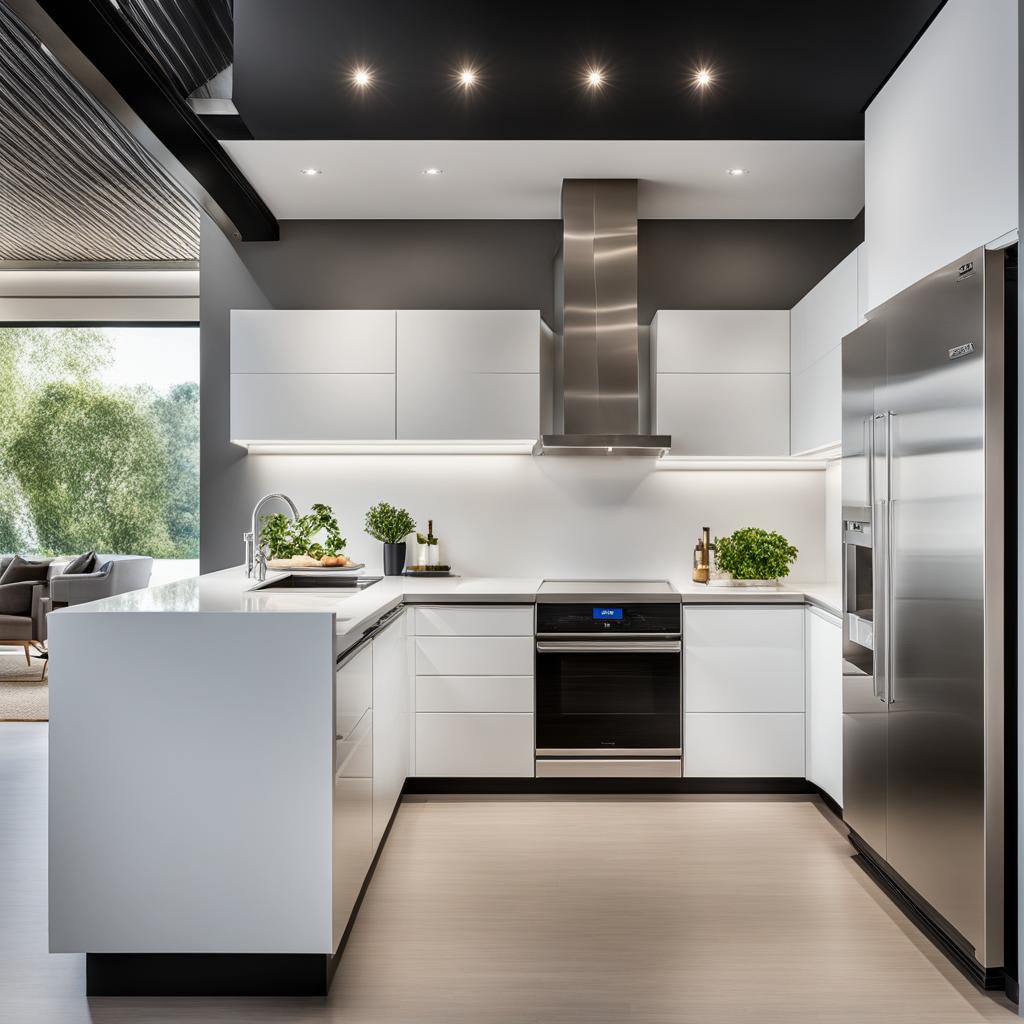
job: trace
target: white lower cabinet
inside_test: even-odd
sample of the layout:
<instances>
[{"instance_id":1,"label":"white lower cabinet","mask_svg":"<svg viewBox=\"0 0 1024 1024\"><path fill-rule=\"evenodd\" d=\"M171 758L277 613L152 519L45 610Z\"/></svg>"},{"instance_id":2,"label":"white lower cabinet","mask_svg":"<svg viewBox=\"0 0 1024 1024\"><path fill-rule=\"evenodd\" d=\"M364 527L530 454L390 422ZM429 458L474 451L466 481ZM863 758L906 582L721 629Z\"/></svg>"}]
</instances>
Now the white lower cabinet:
<instances>
[{"instance_id":1,"label":"white lower cabinet","mask_svg":"<svg viewBox=\"0 0 1024 1024\"><path fill-rule=\"evenodd\" d=\"M684 610L684 685L683 775L692 777L804 777L805 686L804 675L804 606L736 605L728 606L687 606Z\"/></svg>"},{"instance_id":2,"label":"white lower cabinet","mask_svg":"<svg viewBox=\"0 0 1024 1024\"><path fill-rule=\"evenodd\" d=\"M806 732L807 754L806 777L817 785L839 804L843 804L843 781L842 632L840 619L820 609L809 607L806 611L807 637L807 715Z\"/></svg>"},{"instance_id":3,"label":"white lower cabinet","mask_svg":"<svg viewBox=\"0 0 1024 1024\"><path fill-rule=\"evenodd\" d=\"M795 713L702 713L685 715L683 740L684 760L683 774L687 777L752 778L804 777L804 715Z\"/></svg>"},{"instance_id":4,"label":"white lower cabinet","mask_svg":"<svg viewBox=\"0 0 1024 1024\"><path fill-rule=\"evenodd\" d=\"M416 775L430 777L532 777L534 773L534 720L532 714L520 713L416 713Z\"/></svg>"},{"instance_id":5,"label":"white lower cabinet","mask_svg":"<svg viewBox=\"0 0 1024 1024\"><path fill-rule=\"evenodd\" d=\"M332 926L333 946L337 948L373 857L373 711L367 711L345 737L336 741L335 774L333 797L332 904Z\"/></svg>"},{"instance_id":6,"label":"white lower cabinet","mask_svg":"<svg viewBox=\"0 0 1024 1024\"><path fill-rule=\"evenodd\" d=\"M375 851L381 840L410 772L410 756L409 737L411 699L407 639L407 614L405 610L372 640L373 670L373 846Z\"/></svg>"},{"instance_id":7,"label":"white lower cabinet","mask_svg":"<svg viewBox=\"0 0 1024 1024\"><path fill-rule=\"evenodd\" d=\"M416 612L415 664L415 775L429 777L534 777L534 647L532 606L462 606L419 607Z\"/></svg>"}]
</instances>

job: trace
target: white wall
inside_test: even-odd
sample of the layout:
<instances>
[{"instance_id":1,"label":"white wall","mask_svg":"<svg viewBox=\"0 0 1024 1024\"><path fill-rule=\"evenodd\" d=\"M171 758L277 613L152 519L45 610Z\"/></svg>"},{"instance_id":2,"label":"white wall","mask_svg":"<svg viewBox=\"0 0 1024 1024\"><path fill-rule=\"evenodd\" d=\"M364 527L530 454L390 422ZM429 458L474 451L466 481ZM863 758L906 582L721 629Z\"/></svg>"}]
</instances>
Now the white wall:
<instances>
[{"instance_id":1,"label":"white wall","mask_svg":"<svg viewBox=\"0 0 1024 1024\"><path fill-rule=\"evenodd\" d=\"M842 570L842 506L841 461L837 459L828 463L824 475L824 498L825 514L824 525L825 563L825 580L831 583L841 582Z\"/></svg>"},{"instance_id":2,"label":"white wall","mask_svg":"<svg viewBox=\"0 0 1024 1024\"><path fill-rule=\"evenodd\" d=\"M1018 106L1017 57L1017 0L950 0L868 108L865 120L865 235L868 278L868 306L870 310L929 273L1017 228L1017 158Z\"/></svg>"},{"instance_id":3,"label":"white wall","mask_svg":"<svg viewBox=\"0 0 1024 1024\"><path fill-rule=\"evenodd\" d=\"M124 321L183 322L199 320L199 271L195 269L108 270L0 269L0 322L33 322L90 321L105 323Z\"/></svg>"},{"instance_id":4,"label":"white wall","mask_svg":"<svg viewBox=\"0 0 1024 1024\"><path fill-rule=\"evenodd\" d=\"M660 471L647 459L504 456L249 456L247 462L248 509L260 494L280 490L290 495L304 512L316 500L332 504L349 544L347 552L379 574L382 567L382 546L362 532L365 511L379 499L407 508L422 528L431 517L442 546L441 557L464 575L502 575L646 577L689 578L694 545L703 524L719 535L750 525L780 531L801 550L791 578L810 581L824 578L825 473L821 471ZM239 521L237 564L242 560L241 534L245 524Z\"/></svg>"}]
</instances>

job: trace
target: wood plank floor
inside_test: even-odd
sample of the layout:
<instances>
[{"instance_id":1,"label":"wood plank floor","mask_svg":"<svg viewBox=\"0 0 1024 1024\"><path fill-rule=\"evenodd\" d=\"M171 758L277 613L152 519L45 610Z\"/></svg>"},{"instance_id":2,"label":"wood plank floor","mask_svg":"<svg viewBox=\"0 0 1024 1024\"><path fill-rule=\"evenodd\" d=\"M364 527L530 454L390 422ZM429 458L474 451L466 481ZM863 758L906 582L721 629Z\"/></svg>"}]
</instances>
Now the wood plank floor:
<instances>
[{"instance_id":1,"label":"wood plank floor","mask_svg":"<svg viewBox=\"0 0 1024 1024\"><path fill-rule=\"evenodd\" d=\"M84 999L84 958L46 953L45 818L46 726L20 723L0 727L0 1020L69 1024L148 1024L152 1022L351 1022L357 1024L420 1022L599 1024L603 1022L759 1022L873 1022L949 1024L1016 1019L1010 1004L977 991L924 940L857 867L841 830L818 802L803 799L701 798L417 798L402 804L328 1000L160 999Z\"/></svg>"}]
</instances>

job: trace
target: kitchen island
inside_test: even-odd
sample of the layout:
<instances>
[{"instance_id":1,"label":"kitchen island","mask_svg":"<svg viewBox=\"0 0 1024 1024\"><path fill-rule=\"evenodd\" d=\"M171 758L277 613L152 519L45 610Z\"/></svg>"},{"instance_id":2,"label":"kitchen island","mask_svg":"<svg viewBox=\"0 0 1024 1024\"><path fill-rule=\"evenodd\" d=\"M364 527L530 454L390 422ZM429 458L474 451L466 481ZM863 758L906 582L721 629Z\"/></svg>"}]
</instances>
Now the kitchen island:
<instances>
[{"instance_id":1,"label":"kitchen island","mask_svg":"<svg viewBox=\"0 0 1024 1024\"><path fill-rule=\"evenodd\" d=\"M315 994L325 992L407 780L446 778L455 786L481 779L525 786L548 780L533 780L533 604L542 580L530 578L384 578L363 589L263 587L239 567L56 612L51 616L50 939L52 952L88 952L88 987L91 994ZM681 586L683 605L787 606L802 617L801 606L838 600L837 588L812 586L754 591ZM700 722L728 724L727 716L707 714ZM795 773L802 784L802 730Z\"/></svg>"}]
</instances>

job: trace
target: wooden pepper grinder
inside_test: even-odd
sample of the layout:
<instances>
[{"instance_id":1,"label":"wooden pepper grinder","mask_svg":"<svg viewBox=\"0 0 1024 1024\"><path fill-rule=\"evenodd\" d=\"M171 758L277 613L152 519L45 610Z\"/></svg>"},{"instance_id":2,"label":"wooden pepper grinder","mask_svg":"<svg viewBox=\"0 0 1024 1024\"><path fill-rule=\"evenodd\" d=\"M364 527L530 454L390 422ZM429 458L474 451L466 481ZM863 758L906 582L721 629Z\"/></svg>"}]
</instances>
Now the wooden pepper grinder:
<instances>
[{"instance_id":1,"label":"wooden pepper grinder","mask_svg":"<svg viewBox=\"0 0 1024 1024\"><path fill-rule=\"evenodd\" d=\"M695 546L693 560L692 578L694 582L707 584L710 577L711 553L715 550L710 541L710 528L706 525L702 530L702 534Z\"/></svg>"}]
</instances>

